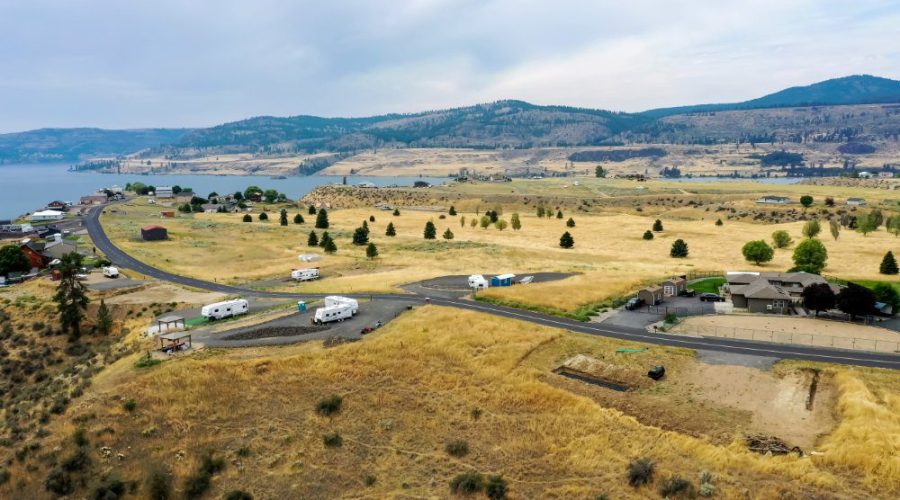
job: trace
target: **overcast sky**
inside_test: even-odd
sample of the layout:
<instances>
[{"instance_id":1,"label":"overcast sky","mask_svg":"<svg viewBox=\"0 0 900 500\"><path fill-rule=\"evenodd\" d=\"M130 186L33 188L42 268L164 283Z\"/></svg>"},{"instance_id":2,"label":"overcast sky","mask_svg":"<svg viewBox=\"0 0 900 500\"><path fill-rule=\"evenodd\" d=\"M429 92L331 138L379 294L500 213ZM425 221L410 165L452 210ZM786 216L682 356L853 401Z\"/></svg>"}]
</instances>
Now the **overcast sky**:
<instances>
[{"instance_id":1,"label":"overcast sky","mask_svg":"<svg viewBox=\"0 0 900 500\"><path fill-rule=\"evenodd\" d=\"M264 0L242 1L214 0L0 0L0 133L42 127L100 126L104 128L206 126L258 115L360 116L390 112L410 112L505 99L630 111L676 105L745 100L787 87L850 74L868 73L900 80L900 2L873 0L836 1L832 0L577 1L561 0Z\"/></svg>"}]
</instances>

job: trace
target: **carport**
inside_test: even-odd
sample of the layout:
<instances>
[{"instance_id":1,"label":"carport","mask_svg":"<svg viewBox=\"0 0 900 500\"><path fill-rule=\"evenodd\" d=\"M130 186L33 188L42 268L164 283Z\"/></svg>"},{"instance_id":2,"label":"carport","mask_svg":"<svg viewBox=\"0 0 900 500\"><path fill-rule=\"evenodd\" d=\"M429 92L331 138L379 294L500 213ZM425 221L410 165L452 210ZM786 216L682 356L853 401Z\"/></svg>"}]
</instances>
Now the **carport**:
<instances>
[{"instance_id":1,"label":"carport","mask_svg":"<svg viewBox=\"0 0 900 500\"><path fill-rule=\"evenodd\" d=\"M179 327L178 324L181 323L181 329L185 329L185 322L184 317L176 315L170 315L168 316L161 317L156 320L157 324L157 331L162 333L163 329L163 325L165 325L165 330L168 331L172 328L169 327L173 324L176 329Z\"/></svg>"}]
</instances>

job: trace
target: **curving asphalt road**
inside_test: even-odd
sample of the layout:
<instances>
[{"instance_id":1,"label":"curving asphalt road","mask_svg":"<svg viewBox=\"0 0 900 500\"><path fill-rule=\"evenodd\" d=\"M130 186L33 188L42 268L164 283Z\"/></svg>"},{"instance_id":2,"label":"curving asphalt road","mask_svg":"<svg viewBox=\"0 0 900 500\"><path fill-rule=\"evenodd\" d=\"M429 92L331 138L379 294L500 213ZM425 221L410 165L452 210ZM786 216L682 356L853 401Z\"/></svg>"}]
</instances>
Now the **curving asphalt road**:
<instances>
[{"instance_id":1,"label":"curving asphalt road","mask_svg":"<svg viewBox=\"0 0 900 500\"><path fill-rule=\"evenodd\" d=\"M793 345L789 345L715 338L695 338L648 332L641 329L589 323L485 303L446 297L435 297L429 300L432 304L480 312L524 321L545 326L562 328L582 333L651 344L787 359L795 359L852 365L900 369L900 355ZM328 294L301 294L255 290L206 281L170 273L148 265L132 257L114 245L109 239L99 221L99 216L105 207L98 207L91 210L84 220L84 225L98 250L104 253L110 261L118 266L131 269L154 278L186 286L217 292L250 296L293 299L297 300L319 298ZM351 297L404 302L411 304L421 304L426 302L425 296L409 294L352 294Z\"/></svg>"}]
</instances>

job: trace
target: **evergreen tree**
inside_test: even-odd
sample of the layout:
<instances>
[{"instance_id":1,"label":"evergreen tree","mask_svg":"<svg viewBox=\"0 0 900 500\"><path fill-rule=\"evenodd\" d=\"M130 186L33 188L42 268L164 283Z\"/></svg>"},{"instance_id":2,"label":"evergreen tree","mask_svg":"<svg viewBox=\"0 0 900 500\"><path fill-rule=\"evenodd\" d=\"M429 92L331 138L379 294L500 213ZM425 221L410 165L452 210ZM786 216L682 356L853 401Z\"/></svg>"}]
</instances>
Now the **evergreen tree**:
<instances>
[{"instance_id":1,"label":"evergreen tree","mask_svg":"<svg viewBox=\"0 0 900 500\"><path fill-rule=\"evenodd\" d=\"M110 334L113 324L113 319L110 310L102 298L97 313L97 330L99 334L106 336Z\"/></svg>"},{"instance_id":2,"label":"evergreen tree","mask_svg":"<svg viewBox=\"0 0 900 500\"><path fill-rule=\"evenodd\" d=\"M282 226L286 226L288 225L288 221L287 210L283 208L280 211L280 225Z\"/></svg>"},{"instance_id":3,"label":"evergreen tree","mask_svg":"<svg viewBox=\"0 0 900 500\"><path fill-rule=\"evenodd\" d=\"M303 217L300 213L299 213L294 216L293 221L294 224L303 224L305 221Z\"/></svg>"},{"instance_id":4,"label":"evergreen tree","mask_svg":"<svg viewBox=\"0 0 900 500\"><path fill-rule=\"evenodd\" d=\"M248 223L252 222L252 218L250 214L245 214L242 219L244 221L242 222Z\"/></svg>"},{"instance_id":5,"label":"evergreen tree","mask_svg":"<svg viewBox=\"0 0 900 500\"><path fill-rule=\"evenodd\" d=\"M654 239L654 235L652 231L650 230L646 230L642 237L643 237L644 240L650 240Z\"/></svg>"},{"instance_id":6,"label":"evergreen tree","mask_svg":"<svg viewBox=\"0 0 900 500\"><path fill-rule=\"evenodd\" d=\"M311 215L316 215L317 211L314 205L310 205L308 209L308 214Z\"/></svg>"},{"instance_id":7,"label":"evergreen tree","mask_svg":"<svg viewBox=\"0 0 900 500\"><path fill-rule=\"evenodd\" d=\"M266 221L268 220L268 216L266 212L261 212L258 217L259 220L262 221Z\"/></svg>"},{"instance_id":8,"label":"evergreen tree","mask_svg":"<svg viewBox=\"0 0 900 500\"><path fill-rule=\"evenodd\" d=\"M315 231L314 230L309 233L307 245L310 247L317 247L319 242L318 237Z\"/></svg>"},{"instance_id":9,"label":"evergreen tree","mask_svg":"<svg viewBox=\"0 0 900 500\"><path fill-rule=\"evenodd\" d=\"M84 259L79 253L71 252L63 255L60 264L57 269L60 273L60 281L53 299L57 304L60 320L61 331L68 334L70 341L77 341L80 337L80 325L89 300L83 285L77 278Z\"/></svg>"},{"instance_id":10,"label":"evergreen tree","mask_svg":"<svg viewBox=\"0 0 900 500\"><path fill-rule=\"evenodd\" d=\"M366 249L366 254L367 258L372 259L373 259L379 255L378 252L377 248L375 244L370 242L367 246Z\"/></svg>"},{"instance_id":11,"label":"evergreen tree","mask_svg":"<svg viewBox=\"0 0 900 500\"><path fill-rule=\"evenodd\" d=\"M329 237L327 240L326 244L324 246L324 251L329 254L333 254L337 251L337 247L334 241Z\"/></svg>"},{"instance_id":12,"label":"evergreen tree","mask_svg":"<svg viewBox=\"0 0 900 500\"><path fill-rule=\"evenodd\" d=\"M559 219L563 219L563 214L561 210L557 210L556 214L556 218Z\"/></svg>"},{"instance_id":13,"label":"evergreen tree","mask_svg":"<svg viewBox=\"0 0 900 500\"><path fill-rule=\"evenodd\" d=\"M454 216L458 214L457 213L455 207L451 205L449 209L448 213L450 216Z\"/></svg>"},{"instance_id":14,"label":"evergreen tree","mask_svg":"<svg viewBox=\"0 0 900 500\"><path fill-rule=\"evenodd\" d=\"M369 229L367 221L364 220L361 227L362 227L365 231L368 236L369 230Z\"/></svg>"},{"instance_id":15,"label":"evergreen tree","mask_svg":"<svg viewBox=\"0 0 900 500\"><path fill-rule=\"evenodd\" d=\"M542 205L538 205L536 209L536 213L537 217L542 218L545 216L545 207Z\"/></svg>"},{"instance_id":16,"label":"evergreen tree","mask_svg":"<svg viewBox=\"0 0 900 500\"><path fill-rule=\"evenodd\" d=\"M444 233L443 233L442 237L447 240L452 240L454 237L454 235L452 231L451 231L448 227Z\"/></svg>"},{"instance_id":17,"label":"evergreen tree","mask_svg":"<svg viewBox=\"0 0 900 500\"><path fill-rule=\"evenodd\" d=\"M459 220L460 220L460 227L463 228L465 227L466 223L466 218L465 216L461 216Z\"/></svg>"},{"instance_id":18,"label":"evergreen tree","mask_svg":"<svg viewBox=\"0 0 900 500\"><path fill-rule=\"evenodd\" d=\"M723 226L723 222L720 218L716 221L715 225L718 226Z\"/></svg>"},{"instance_id":19,"label":"evergreen tree","mask_svg":"<svg viewBox=\"0 0 900 500\"><path fill-rule=\"evenodd\" d=\"M424 239L436 239L436 227L432 221L428 221L425 226L424 231Z\"/></svg>"},{"instance_id":20,"label":"evergreen tree","mask_svg":"<svg viewBox=\"0 0 900 500\"><path fill-rule=\"evenodd\" d=\"M575 227L575 223L574 219L570 217L567 221L566 224L567 227L571 228Z\"/></svg>"},{"instance_id":21,"label":"evergreen tree","mask_svg":"<svg viewBox=\"0 0 900 500\"><path fill-rule=\"evenodd\" d=\"M841 226L837 218L829 218L829 226L830 232L834 240L837 240L840 234Z\"/></svg>"},{"instance_id":22,"label":"evergreen tree","mask_svg":"<svg viewBox=\"0 0 900 500\"><path fill-rule=\"evenodd\" d=\"M595 176L598 178L602 178L606 177L606 172L602 166L598 164L595 168Z\"/></svg>"},{"instance_id":23,"label":"evergreen tree","mask_svg":"<svg viewBox=\"0 0 900 500\"><path fill-rule=\"evenodd\" d=\"M393 216L400 216L400 210L395 208L393 212Z\"/></svg>"},{"instance_id":24,"label":"evergreen tree","mask_svg":"<svg viewBox=\"0 0 900 500\"><path fill-rule=\"evenodd\" d=\"M323 248L324 248L328 240L332 239L331 238L328 232L325 230L322 234L321 238L319 240L319 246Z\"/></svg>"},{"instance_id":25,"label":"evergreen tree","mask_svg":"<svg viewBox=\"0 0 900 500\"><path fill-rule=\"evenodd\" d=\"M688 246L683 239L677 239L672 245L670 252L670 256L674 258L684 258L688 257L689 251Z\"/></svg>"},{"instance_id":26,"label":"evergreen tree","mask_svg":"<svg viewBox=\"0 0 900 500\"><path fill-rule=\"evenodd\" d=\"M571 249L574 245L574 240L571 234L566 230L561 237L559 242L559 246L566 249Z\"/></svg>"},{"instance_id":27,"label":"evergreen tree","mask_svg":"<svg viewBox=\"0 0 900 500\"><path fill-rule=\"evenodd\" d=\"M374 223L375 221L375 219L374 215L370 215L369 220L369 222L373 222Z\"/></svg>"},{"instance_id":28,"label":"evergreen tree","mask_svg":"<svg viewBox=\"0 0 900 500\"><path fill-rule=\"evenodd\" d=\"M880 265L880 273L887 275L894 275L898 274L898 265L892 251L888 251L884 256L882 261Z\"/></svg>"},{"instance_id":29,"label":"evergreen tree","mask_svg":"<svg viewBox=\"0 0 900 500\"><path fill-rule=\"evenodd\" d=\"M495 210L491 210L493 211L488 211L487 213L489 216L491 224L492 223L496 223L498 219L499 216L497 211Z\"/></svg>"},{"instance_id":30,"label":"evergreen tree","mask_svg":"<svg viewBox=\"0 0 900 500\"><path fill-rule=\"evenodd\" d=\"M520 217L518 213L514 213L511 215L511 219L510 221L512 229L516 231L520 230L522 226L521 224Z\"/></svg>"},{"instance_id":31,"label":"evergreen tree","mask_svg":"<svg viewBox=\"0 0 900 500\"><path fill-rule=\"evenodd\" d=\"M662 232L663 230L663 225L661 221L662 220L656 219L651 229L655 232Z\"/></svg>"},{"instance_id":32,"label":"evergreen tree","mask_svg":"<svg viewBox=\"0 0 900 500\"><path fill-rule=\"evenodd\" d=\"M315 227L319 229L327 229L329 226L328 214L325 208L321 208L318 212L316 218Z\"/></svg>"},{"instance_id":33,"label":"evergreen tree","mask_svg":"<svg viewBox=\"0 0 900 500\"><path fill-rule=\"evenodd\" d=\"M389 222L389 223L386 229L385 235L391 237L397 236L396 235L396 233L395 228L392 222Z\"/></svg>"},{"instance_id":34,"label":"evergreen tree","mask_svg":"<svg viewBox=\"0 0 900 500\"><path fill-rule=\"evenodd\" d=\"M364 245L368 243L368 231L361 227L355 229L352 239L353 244L359 246Z\"/></svg>"}]
</instances>

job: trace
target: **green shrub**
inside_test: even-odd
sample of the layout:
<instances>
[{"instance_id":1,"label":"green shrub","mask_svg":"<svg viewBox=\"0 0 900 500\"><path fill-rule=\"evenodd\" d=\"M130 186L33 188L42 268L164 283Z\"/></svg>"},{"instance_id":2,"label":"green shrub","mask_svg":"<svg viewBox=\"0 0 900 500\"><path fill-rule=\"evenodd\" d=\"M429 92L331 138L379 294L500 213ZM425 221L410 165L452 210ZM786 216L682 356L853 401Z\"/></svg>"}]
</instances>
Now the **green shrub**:
<instances>
[{"instance_id":1,"label":"green shrub","mask_svg":"<svg viewBox=\"0 0 900 500\"><path fill-rule=\"evenodd\" d=\"M481 473L473 472L467 472L458 475L451 480L450 487L451 491L455 494L471 494L479 492L484 489L484 479Z\"/></svg>"},{"instance_id":2,"label":"green shrub","mask_svg":"<svg viewBox=\"0 0 900 500\"><path fill-rule=\"evenodd\" d=\"M184 494L186 498L197 498L203 495L209 488L212 476L220 471L224 468L225 464L224 460L213 456L211 452L204 455L198 468L194 473L187 477L185 481Z\"/></svg>"},{"instance_id":3,"label":"green shrub","mask_svg":"<svg viewBox=\"0 0 900 500\"><path fill-rule=\"evenodd\" d=\"M324 416L329 416L339 411L342 404L342 397L338 395L332 395L319 401L316 406L317 413Z\"/></svg>"},{"instance_id":4,"label":"green shrub","mask_svg":"<svg viewBox=\"0 0 900 500\"><path fill-rule=\"evenodd\" d=\"M668 312L670 313L666 313L664 318L664 322L668 324L672 324L676 323L678 319L676 313L672 312Z\"/></svg>"},{"instance_id":5,"label":"green shrub","mask_svg":"<svg viewBox=\"0 0 900 500\"><path fill-rule=\"evenodd\" d=\"M141 357L134 363L134 367L138 369L147 368L160 364L162 360L153 359L149 352L146 355Z\"/></svg>"},{"instance_id":6,"label":"green shrub","mask_svg":"<svg viewBox=\"0 0 900 500\"><path fill-rule=\"evenodd\" d=\"M327 434L323 436L323 444L327 447L333 448L337 447L341 447L343 441L341 436L336 431L335 433Z\"/></svg>"},{"instance_id":7,"label":"green shrub","mask_svg":"<svg viewBox=\"0 0 900 500\"><path fill-rule=\"evenodd\" d=\"M0 485L2 485L8 482L11 476L10 472L6 468L2 467L0 467Z\"/></svg>"},{"instance_id":8,"label":"green shrub","mask_svg":"<svg viewBox=\"0 0 900 500\"><path fill-rule=\"evenodd\" d=\"M74 453L62 461L60 465L65 472L77 472L85 470L91 466L91 459L88 451L86 447L78 447Z\"/></svg>"},{"instance_id":9,"label":"green shrub","mask_svg":"<svg viewBox=\"0 0 900 500\"><path fill-rule=\"evenodd\" d=\"M126 487L125 483L116 477L112 477L104 480L95 488L93 496L94 500L115 500L123 497L126 492Z\"/></svg>"},{"instance_id":10,"label":"green shrub","mask_svg":"<svg viewBox=\"0 0 900 500\"><path fill-rule=\"evenodd\" d=\"M371 475L367 475L364 480L365 485L367 486L371 486L375 484L377 480L376 476Z\"/></svg>"},{"instance_id":11,"label":"green shrub","mask_svg":"<svg viewBox=\"0 0 900 500\"><path fill-rule=\"evenodd\" d=\"M130 413L135 411L137 407L137 405L136 401L132 399L129 399L124 402L122 406L123 408L124 409Z\"/></svg>"},{"instance_id":12,"label":"green shrub","mask_svg":"<svg viewBox=\"0 0 900 500\"><path fill-rule=\"evenodd\" d=\"M659 491L662 496L666 498L692 498L696 496L695 486L688 480L676 475L673 475L666 479L660 486Z\"/></svg>"},{"instance_id":13,"label":"green shrub","mask_svg":"<svg viewBox=\"0 0 900 500\"><path fill-rule=\"evenodd\" d=\"M224 500L253 500L253 496L249 493L241 490L233 490L224 495Z\"/></svg>"},{"instance_id":14,"label":"green shrub","mask_svg":"<svg viewBox=\"0 0 900 500\"><path fill-rule=\"evenodd\" d=\"M172 494L172 483L171 478L161 467L155 467L150 471L147 480L148 497L152 500L167 500L171 498Z\"/></svg>"},{"instance_id":15,"label":"green shrub","mask_svg":"<svg viewBox=\"0 0 900 500\"><path fill-rule=\"evenodd\" d=\"M88 442L84 428L78 427L73 433L73 440L77 447L87 446Z\"/></svg>"},{"instance_id":16,"label":"green shrub","mask_svg":"<svg viewBox=\"0 0 900 500\"><path fill-rule=\"evenodd\" d=\"M445 451L450 455L454 457L461 457L466 455L469 451L468 445L466 441L462 440L453 440L455 441L448 442L445 446Z\"/></svg>"},{"instance_id":17,"label":"green shrub","mask_svg":"<svg viewBox=\"0 0 900 500\"><path fill-rule=\"evenodd\" d=\"M74 485L70 474L59 467L55 467L49 472L44 484L46 490L57 495L62 496L71 494L74 490Z\"/></svg>"},{"instance_id":18,"label":"green shrub","mask_svg":"<svg viewBox=\"0 0 900 500\"><path fill-rule=\"evenodd\" d=\"M503 500L507 498L508 489L506 480L499 476L490 476L487 481L485 488L485 492L488 498L494 500Z\"/></svg>"},{"instance_id":19,"label":"green shrub","mask_svg":"<svg viewBox=\"0 0 900 500\"><path fill-rule=\"evenodd\" d=\"M642 485L650 483L652 481L654 470L654 464L649 458L640 458L630 462L627 471L628 483L633 487L638 487Z\"/></svg>"}]
</instances>

